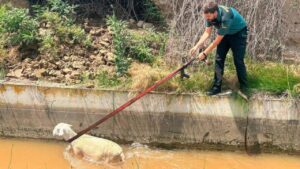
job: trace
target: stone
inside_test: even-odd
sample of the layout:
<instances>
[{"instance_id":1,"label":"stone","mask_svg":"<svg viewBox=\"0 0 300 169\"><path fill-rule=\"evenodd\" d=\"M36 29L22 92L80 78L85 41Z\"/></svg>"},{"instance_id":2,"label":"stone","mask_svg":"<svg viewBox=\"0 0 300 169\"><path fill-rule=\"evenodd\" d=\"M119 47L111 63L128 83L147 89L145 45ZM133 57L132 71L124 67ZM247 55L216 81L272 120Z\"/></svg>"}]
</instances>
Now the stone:
<instances>
[{"instance_id":1,"label":"stone","mask_svg":"<svg viewBox=\"0 0 300 169\"><path fill-rule=\"evenodd\" d=\"M83 62L77 61L75 61L72 65L73 68L78 69L82 69L83 67Z\"/></svg>"},{"instance_id":2,"label":"stone","mask_svg":"<svg viewBox=\"0 0 300 169\"><path fill-rule=\"evenodd\" d=\"M111 40L110 39L106 37L107 38L105 38L102 40L108 43L111 43Z\"/></svg>"},{"instance_id":3,"label":"stone","mask_svg":"<svg viewBox=\"0 0 300 169\"><path fill-rule=\"evenodd\" d=\"M88 67L91 66L91 62L86 61L85 63L84 61L84 66Z\"/></svg>"},{"instance_id":4,"label":"stone","mask_svg":"<svg viewBox=\"0 0 300 169\"><path fill-rule=\"evenodd\" d=\"M144 23L143 25L143 29L149 29L154 28L154 25L151 23Z\"/></svg>"},{"instance_id":5,"label":"stone","mask_svg":"<svg viewBox=\"0 0 300 169\"><path fill-rule=\"evenodd\" d=\"M129 19L129 24L133 25L134 24L137 22L133 19Z\"/></svg>"},{"instance_id":6,"label":"stone","mask_svg":"<svg viewBox=\"0 0 300 169\"><path fill-rule=\"evenodd\" d=\"M138 21L137 26L140 28L142 28L144 24L144 21Z\"/></svg>"},{"instance_id":7,"label":"stone","mask_svg":"<svg viewBox=\"0 0 300 169\"><path fill-rule=\"evenodd\" d=\"M65 61L69 61L70 59L70 57L68 56L64 56L63 59Z\"/></svg>"},{"instance_id":8,"label":"stone","mask_svg":"<svg viewBox=\"0 0 300 169\"><path fill-rule=\"evenodd\" d=\"M69 81L72 79L70 78L71 76L72 75L68 74L66 76L65 74L65 78L68 82Z\"/></svg>"},{"instance_id":9,"label":"stone","mask_svg":"<svg viewBox=\"0 0 300 169\"><path fill-rule=\"evenodd\" d=\"M22 74L23 70L24 69L17 69L12 72L10 72L6 75L9 77L14 77L18 78L22 77L23 73Z\"/></svg>"},{"instance_id":10,"label":"stone","mask_svg":"<svg viewBox=\"0 0 300 169\"><path fill-rule=\"evenodd\" d=\"M56 64L54 65L60 66L64 63L62 61L58 61L54 63Z\"/></svg>"},{"instance_id":11,"label":"stone","mask_svg":"<svg viewBox=\"0 0 300 169\"><path fill-rule=\"evenodd\" d=\"M22 61L25 63L28 63L32 61L32 59L30 58L26 58Z\"/></svg>"},{"instance_id":12,"label":"stone","mask_svg":"<svg viewBox=\"0 0 300 169\"><path fill-rule=\"evenodd\" d=\"M32 68L36 69L39 68L40 68L40 63L39 63L35 61L36 62L34 62L31 64Z\"/></svg>"},{"instance_id":13,"label":"stone","mask_svg":"<svg viewBox=\"0 0 300 169\"><path fill-rule=\"evenodd\" d=\"M78 49L76 49L76 53L80 56L84 56L85 55L85 51L80 48Z\"/></svg>"},{"instance_id":14,"label":"stone","mask_svg":"<svg viewBox=\"0 0 300 169\"><path fill-rule=\"evenodd\" d=\"M78 71L72 71L71 74L71 78L73 79L77 79L75 78L80 76L80 72Z\"/></svg>"},{"instance_id":15,"label":"stone","mask_svg":"<svg viewBox=\"0 0 300 169\"><path fill-rule=\"evenodd\" d=\"M56 71L55 74L57 77L63 77L62 71Z\"/></svg>"},{"instance_id":16,"label":"stone","mask_svg":"<svg viewBox=\"0 0 300 169\"><path fill-rule=\"evenodd\" d=\"M69 74L73 71L72 70L68 68L65 68L61 71L65 74Z\"/></svg>"},{"instance_id":17,"label":"stone","mask_svg":"<svg viewBox=\"0 0 300 169\"><path fill-rule=\"evenodd\" d=\"M71 61L75 61L79 58L77 56L73 55L71 55L70 58Z\"/></svg>"},{"instance_id":18,"label":"stone","mask_svg":"<svg viewBox=\"0 0 300 169\"><path fill-rule=\"evenodd\" d=\"M109 43L102 40L101 42L100 40L100 44L105 47L109 47L111 45Z\"/></svg>"},{"instance_id":19,"label":"stone","mask_svg":"<svg viewBox=\"0 0 300 169\"><path fill-rule=\"evenodd\" d=\"M46 73L46 69L42 68L43 69L38 69L34 70L34 71L33 75L38 78L39 78L43 77Z\"/></svg>"},{"instance_id":20,"label":"stone","mask_svg":"<svg viewBox=\"0 0 300 169\"><path fill-rule=\"evenodd\" d=\"M96 50L92 53L96 55L100 52Z\"/></svg>"},{"instance_id":21,"label":"stone","mask_svg":"<svg viewBox=\"0 0 300 169\"><path fill-rule=\"evenodd\" d=\"M95 60L97 56L95 55L91 55L88 57L92 60Z\"/></svg>"},{"instance_id":22,"label":"stone","mask_svg":"<svg viewBox=\"0 0 300 169\"><path fill-rule=\"evenodd\" d=\"M91 35L96 36L100 36L102 31L101 29L92 29L90 32Z\"/></svg>"},{"instance_id":23,"label":"stone","mask_svg":"<svg viewBox=\"0 0 300 169\"><path fill-rule=\"evenodd\" d=\"M109 52L108 54L107 52L107 58L108 62L114 62L115 60L115 55L113 53Z\"/></svg>"},{"instance_id":24,"label":"stone","mask_svg":"<svg viewBox=\"0 0 300 169\"><path fill-rule=\"evenodd\" d=\"M49 70L48 74L51 76L56 76L56 71L54 70Z\"/></svg>"}]
</instances>

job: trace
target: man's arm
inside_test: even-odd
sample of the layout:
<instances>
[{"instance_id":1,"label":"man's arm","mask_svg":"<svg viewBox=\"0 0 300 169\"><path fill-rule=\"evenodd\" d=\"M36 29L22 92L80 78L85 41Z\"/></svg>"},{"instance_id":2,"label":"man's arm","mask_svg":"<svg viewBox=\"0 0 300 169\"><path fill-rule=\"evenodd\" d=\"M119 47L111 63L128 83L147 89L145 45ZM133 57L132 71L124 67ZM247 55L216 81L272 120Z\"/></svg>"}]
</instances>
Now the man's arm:
<instances>
[{"instance_id":1,"label":"man's arm","mask_svg":"<svg viewBox=\"0 0 300 169\"><path fill-rule=\"evenodd\" d=\"M208 54L220 43L224 36L222 35L217 35L216 39L208 46L209 47L205 49L204 52L200 53L199 58L201 60L205 59Z\"/></svg>"},{"instance_id":2,"label":"man's arm","mask_svg":"<svg viewBox=\"0 0 300 169\"><path fill-rule=\"evenodd\" d=\"M203 46L203 44L210 36L212 31L212 27L206 27L204 34L202 35L198 43L196 45L198 49L202 44Z\"/></svg>"},{"instance_id":3,"label":"man's arm","mask_svg":"<svg viewBox=\"0 0 300 169\"><path fill-rule=\"evenodd\" d=\"M190 54L192 55L196 54L195 53L203 44L210 36L212 31L212 26L208 27L206 27L205 31L196 45L190 50Z\"/></svg>"}]
</instances>

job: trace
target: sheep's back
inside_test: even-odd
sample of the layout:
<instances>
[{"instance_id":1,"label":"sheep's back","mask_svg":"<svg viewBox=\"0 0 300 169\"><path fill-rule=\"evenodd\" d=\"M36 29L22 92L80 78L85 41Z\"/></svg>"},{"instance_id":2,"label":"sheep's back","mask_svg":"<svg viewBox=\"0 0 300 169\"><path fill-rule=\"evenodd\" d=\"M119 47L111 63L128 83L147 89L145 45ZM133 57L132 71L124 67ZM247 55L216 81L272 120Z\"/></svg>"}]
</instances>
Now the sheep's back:
<instances>
[{"instance_id":1,"label":"sheep's back","mask_svg":"<svg viewBox=\"0 0 300 169\"><path fill-rule=\"evenodd\" d=\"M78 148L83 151L87 154L91 156L102 156L100 157L107 156L114 156L119 155L123 152L121 147L117 144L109 140L88 135L84 135L72 142L72 145L74 148Z\"/></svg>"}]
</instances>

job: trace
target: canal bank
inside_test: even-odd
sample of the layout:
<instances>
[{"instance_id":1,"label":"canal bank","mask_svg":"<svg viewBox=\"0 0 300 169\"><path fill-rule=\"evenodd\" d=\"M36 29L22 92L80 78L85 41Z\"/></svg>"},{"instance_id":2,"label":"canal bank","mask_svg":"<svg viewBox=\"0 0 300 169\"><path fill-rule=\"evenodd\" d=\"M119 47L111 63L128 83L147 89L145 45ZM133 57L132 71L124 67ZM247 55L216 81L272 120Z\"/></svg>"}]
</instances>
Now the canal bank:
<instances>
[{"instance_id":1,"label":"canal bank","mask_svg":"<svg viewBox=\"0 0 300 169\"><path fill-rule=\"evenodd\" d=\"M176 148L185 147L208 149L244 149L246 143L249 150L257 152L284 151L300 153L300 101L290 98L275 98L260 96L256 96L246 102L233 95L210 97L194 94L154 93L150 93L111 119L107 121L91 132L92 135L111 139L121 143L139 142L152 145ZM115 109L136 95L136 92L106 90L66 87L33 83L3 82L0 86L0 136L20 137L46 139L52 139L52 129L57 123L62 122L72 124L76 132L83 129Z\"/></svg>"}]
</instances>

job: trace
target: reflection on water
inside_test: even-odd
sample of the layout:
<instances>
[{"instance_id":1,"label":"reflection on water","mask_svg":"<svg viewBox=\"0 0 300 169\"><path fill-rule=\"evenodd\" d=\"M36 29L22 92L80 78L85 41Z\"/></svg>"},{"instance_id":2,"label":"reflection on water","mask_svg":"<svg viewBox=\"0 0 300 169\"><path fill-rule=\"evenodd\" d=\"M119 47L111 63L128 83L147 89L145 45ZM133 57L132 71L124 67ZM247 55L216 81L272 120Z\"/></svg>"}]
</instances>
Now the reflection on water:
<instances>
[{"instance_id":1,"label":"reflection on water","mask_svg":"<svg viewBox=\"0 0 300 169\"><path fill-rule=\"evenodd\" d=\"M195 151L185 150L176 150L171 151L163 150L155 150L139 144L135 144L131 146L123 146L127 160L122 164L113 166L103 163L97 164L74 158L64 151L67 144L62 142L16 139L1 139L0 140L0 169L203 169L283 169L300 169L300 156L276 155L269 155L249 156L242 152L229 153L225 152Z\"/></svg>"}]
</instances>

